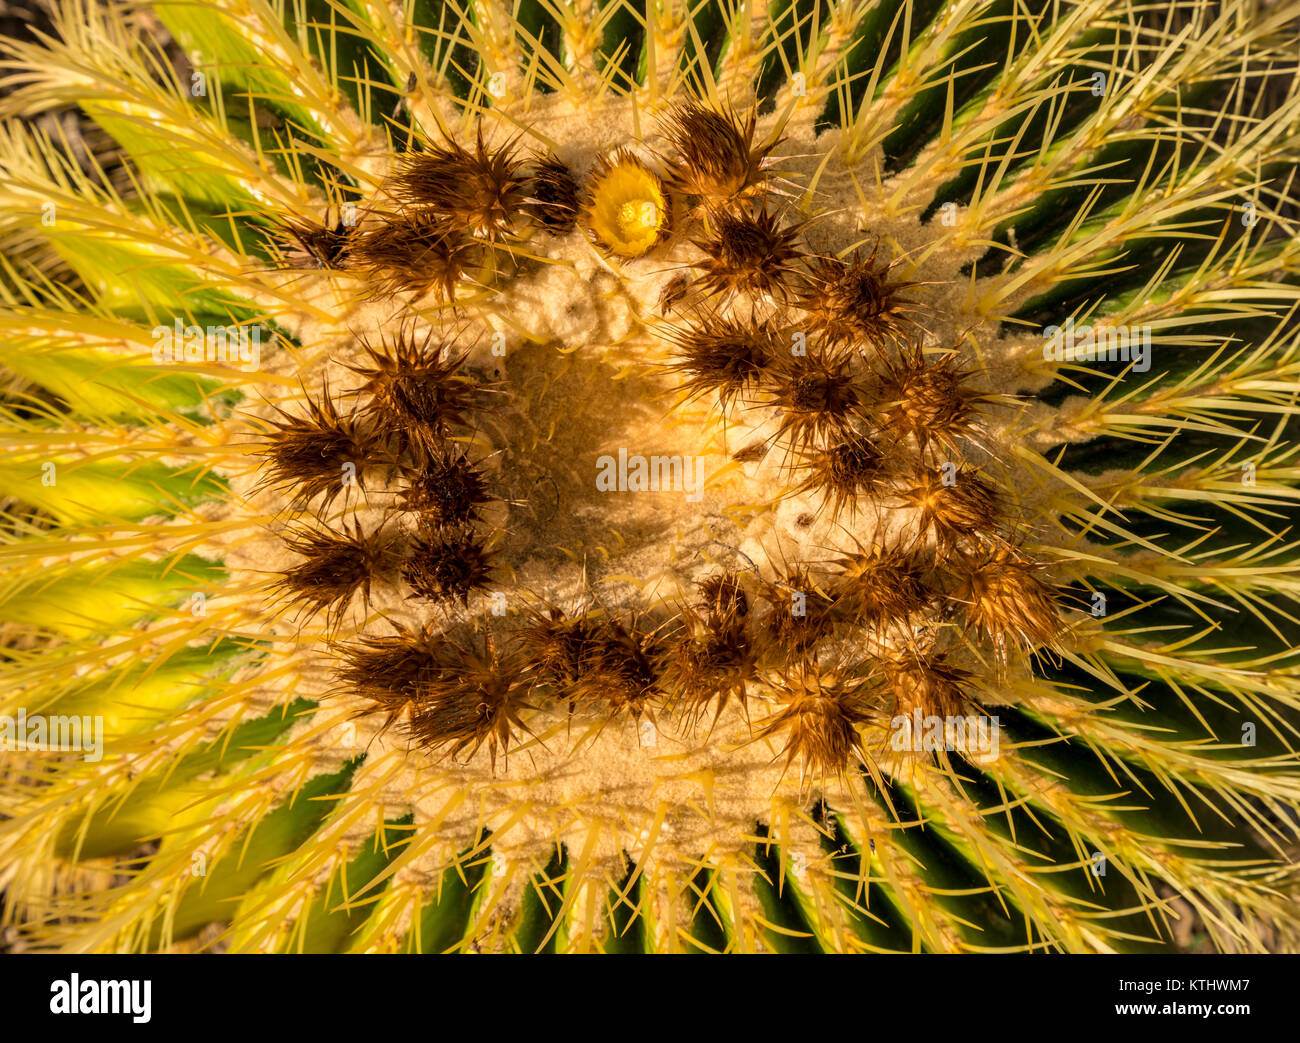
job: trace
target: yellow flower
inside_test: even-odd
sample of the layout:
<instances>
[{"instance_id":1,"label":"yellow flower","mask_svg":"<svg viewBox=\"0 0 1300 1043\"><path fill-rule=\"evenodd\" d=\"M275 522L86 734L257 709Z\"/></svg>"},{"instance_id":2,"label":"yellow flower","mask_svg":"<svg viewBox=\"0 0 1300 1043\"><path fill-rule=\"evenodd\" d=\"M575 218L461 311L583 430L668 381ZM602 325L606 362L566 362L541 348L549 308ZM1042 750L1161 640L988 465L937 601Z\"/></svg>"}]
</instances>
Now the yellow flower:
<instances>
[{"instance_id":1,"label":"yellow flower","mask_svg":"<svg viewBox=\"0 0 1300 1043\"><path fill-rule=\"evenodd\" d=\"M665 235L669 226L670 211L661 179L627 149L619 149L613 156L602 159L588 181L588 196L584 211L584 223L597 242L612 254L627 258L640 257L653 248Z\"/></svg>"}]
</instances>

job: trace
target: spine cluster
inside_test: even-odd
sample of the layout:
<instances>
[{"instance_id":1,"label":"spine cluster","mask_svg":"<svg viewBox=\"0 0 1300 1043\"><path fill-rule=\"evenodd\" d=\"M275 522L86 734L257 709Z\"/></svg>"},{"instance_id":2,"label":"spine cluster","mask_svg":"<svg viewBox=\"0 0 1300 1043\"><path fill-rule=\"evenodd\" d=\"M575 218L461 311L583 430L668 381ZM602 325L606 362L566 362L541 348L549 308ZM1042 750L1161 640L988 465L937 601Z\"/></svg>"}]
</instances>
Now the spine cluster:
<instances>
[{"instance_id":1,"label":"spine cluster","mask_svg":"<svg viewBox=\"0 0 1300 1043\"><path fill-rule=\"evenodd\" d=\"M482 510L496 498L483 460L472 456L471 439L488 409L493 386L467 372L464 355L430 336L421 342L405 337L382 349L367 347L364 360L349 367L356 383L335 400L309 401L305 412L273 419L263 450L266 480L286 490L298 509L314 509L315 521L288 531L285 545L304 560L284 572L277 584L291 607L330 614L332 631L355 598L368 607L375 584L404 585L408 597L432 603L467 603L471 595L490 586L493 568L492 534L482 523ZM368 532L354 519L331 529L331 505L342 492L367 492L376 481L392 496L385 521Z\"/></svg>"},{"instance_id":2,"label":"spine cluster","mask_svg":"<svg viewBox=\"0 0 1300 1043\"><path fill-rule=\"evenodd\" d=\"M569 168L551 153L523 156L514 141L496 149L486 144L480 131L472 151L452 140L395 158L393 173L380 196L361 207L344 203L340 219L319 222L297 218L277 218L270 242L286 267L347 272L361 280L371 298L383 299L404 296L411 302L428 297L454 307L459 290L465 285L485 285L518 267L513 250L536 235L561 236L573 229L580 209L580 187Z\"/></svg>"}]
</instances>

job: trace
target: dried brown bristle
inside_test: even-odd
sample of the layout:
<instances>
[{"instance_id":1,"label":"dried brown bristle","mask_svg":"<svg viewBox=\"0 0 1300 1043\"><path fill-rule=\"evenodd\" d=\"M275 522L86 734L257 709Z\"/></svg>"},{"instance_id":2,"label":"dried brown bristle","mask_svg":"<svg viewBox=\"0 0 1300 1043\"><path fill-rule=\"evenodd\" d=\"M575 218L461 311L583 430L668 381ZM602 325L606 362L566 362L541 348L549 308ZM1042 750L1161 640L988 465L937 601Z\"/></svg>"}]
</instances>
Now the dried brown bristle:
<instances>
[{"instance_id":1,"label":"dried brown bristle","mask_svg":"<svg viewBox=\"0 0 1300 1043\"><path fill-rule=\"evenodd\" d=\"M952 448L958 438L969 435L973 429L979 403L989 397L964 385L964 381L970 372L957 369L957 352L948 352L935 361L927 361L919 347L898 361L887 360L879 376L878 392L881 402L881 424L901 437L914 436L923 451L932 443Z\"/></svg>"},{"instance_id":2,"label":"dried brown bristle","mask_svg":"<svg viewBox=\"0 0 1300 1043\"><path fill-rule=\"evenodd\" d=\"M657 694L666 650L658 635L639 630L635 621L628 623L614 619L599 621L591 632L577 678L568 688L567 693L572 701L579 706L598 707L609 712L612 718L625 711L638 719Z\"/></svg>"},{"instance_id":3,"label":"dried brown bristle","mask_svg":"<svg viewBox=\"0 0 1300 1043\"><path fill-rule=\"evenodd\" d=\"M942 654L930 657L907 652L884 659L879 663L887 694L892 695L895 715L910 715L918 709L922 718L931 717L951 718L965 715L969 704L967 690L970 678L969 672L948 665L946 656Z\"/></svg>"},{"instance_id":4,"label":"dried brown bristle","mask_svg":"<svg viewBox=\"0 0 1300 1043\"><path fill-rule=\"evenodd\" d=\"M728 297L741 292L753 295L767 295L783 301L788 298L788 284L803 253L796 243L802 224L781 228L780 216L764 207L737 213L721 210L712 211L708 217L709 235L691 242L707 256L691 264L702 271L698 281L706 293Z\"/></svg>"},{"instance_id":5,"label":"dried brown bristle","mask_svg":"<svg viewBox=\"0 0 1300 1043\"><path fill-rule=\"evenodd\" d=\"M1028 560L1012 548L997 547L978 558L962 556L957 570L962 582L956 597L966 605L967 626L992 640L997 658L1005 662L1009 642L1017 645L1025 652L1054 644L1062 629L1057 593L1037 575L1043 566Z\"/></svg>"},{"instance_id":6,"label":"dried brown bristle","mask_svg":"<svg viewBox=\"0 0 1300 1043\"><path fill-rule=\"evenodd\" d=\"M685 299L689 293L691 286L691 278L684 274L678 274L669 280L663 287L658 297L657 306L660 315L665 316L671 313L679 303Z\"/></svg>"},{"instance_id":7,"label":"dried brown bristle","mask_svg":"<svg viewBox=\"0 0 1300 1043\"><path fill-rule=\"evenodd\" d=\"M900 493L904 505L918 511L921 532L934 531L938 548L941 553L963 542L973 544L998 538L1000 512L999 497L991 485L974 472L955 467L946 472L953 484L945 484L943 469L928 469L920 473L911 486Z\"/></svg>"},{"instance_id":8,"label":"dried brown bristle","mask_svg":"<svg viewBox=\"0 0 1300 1043\"><path fill-rule=\"evenodd\" d=\"M283 537L287 549L303 557L304 561L285 570L277 586L288 595L290 605L301 604L312 614L331 606L335 622L357 593L361 593L364 604L369 605L372 582L392 573L399 560L393 536L380 531L365 534L355 522L345 526L341 534L302 527Z\"/></svg>"},{"instance_id":9,"label":"dried brown bristle","mask_svg":"<svg viewBox=\"0 0 1300 1043\"><path fill-rule=\"evenodd\" d=\"M813 261L798 293L798 306L808 312L818 330L833 344L861 338L878 347L889 341L896 341L920 328L913 316L923 311L917 303L902 294L917 283L890 280L889 275L896 262L877 267L875 261L878 244L866 258L859 249L848 262L830 257L819 257Z\"/></svg>"},{"instance_id":10,"label":"dried brown bristle","mask_svg":"<svg viewBox=\"0 0 1300 1043\"><path fill-rule=\"evenodd\" d=\"M701 597L702 605L710 616L726 621L745 618L749 610L748 599L737 574L728 571L708 576L697 584Z\"/></svg>"},{"instance_id":11,"label":"dried brown bristle","mask_svg":"<svg viewBox=\"0 0 1300 1043\"><path fill-rule=\"evenodd\" d=\"M542 681L564 690L577 681L589 656L589 650L593 648L596 623L585 615L570 618L558 608L551 606L543 610L530 611L526 624L520 630L519 641L530 665Z\"/></svg>"},{"instance_id":12,"label":"dried brown bristle","mask_svg":"<svg viewBox=\"0 0 1300 1043\"><path fill-rule=\"evenodd\" d=\"M862 418L861 401L848 359L831 360L810 349L805 356L782 355L780 363L771 370L766 387L769 398L767 403L781 410L777 441L805 454L823 447L852 441L862 435L856 428Z\"/></svg>"},{"instance_id":13,"label":"dried brown bristle","mask_svg":"<svg viewBox=\"0 0 1300 1043\"><path fill-rule=\"evenodd\" d=\"M905 625L932 600L933 595L926 582L926 565L917 555L897 548L874 546L836 559L833 564L835 573L831 588L836 619L861 626Z\"/></svg>"},{"instance_id":14,"label":"dried brown bristle","mask_svg":"<svg viewBox=\"0 0 1300 1043\"><path fill-rule=\"evenodd\" d=\"M456 287L477 262L479 248L457 223L433 211L421 209L388 216L355 237L350 254L350 267L361 270L372 285L376 297L407 293L420 297L435 289L441 300L454 301Z\"/></svg>"},{"instance_id":15,"label":"dried brown bristle","mask_svg":"<svg viewBox=\"0 0 1300 1043\"><path fill-rule=\"evenodd\" d=\"M664 686L675 698L685 718L694 725L711 707L716 716L734 698L743 706L747 700L748 685L758 680L758 653L740 614L714 612L705 619L688 610L684 612L685 633L675 646L665 669Z\"/></svg>"},{"instance_id":16,"label":"dried brown bristle","mask_svg":"<svg viewBox=\"0 0 1300 1043\"><path fill-rule=\"evenodd\" d=\"M787 769L797 760L801 762L801 778L811 774L819 778L841 776L857 758L866 757L859 729L879 716L872 705L870 684L860 679L842 678L824 672L814 663L798 663L787 672L775 691L779 708L764 723L759 737L785 736L783 748Z\"/></svg>"},{"instance_id":17,"label":"dried brown bristle","mask_svg":"<svg viewBox=\"0 0 1300 1043\"><path fill-rule=\"evenodd\" d=\"M833 599L814 581L806 568L800 566L786 571L779 582L764 582L758 589L759 595L772 607L765 620L766 629L776 648L788 654L805 654L829 635L833 622Z\"/></svg>"},{"instance_id":18,"label":"dried brown bristle","mask_svg":"<svg viewBox=\"0 0 1300 1043\"><path fill-rule=\"evenodd\" d=\"M511 232L517 214L523 209L528 198L523 175L523 166L512 143L495 150L486 147L480 125L473 153L451 139L424 152L403 157L392 179L395 194L409 203L428 207L474 237L497 241Z\"/></svg>"},{"instance_id":19,"label":"dried brown bristle","mask_svg":"<svg viewBox=\"0 0 1300 1043\"><path fill-rule=\"evenodd\" d=\"M484 478L463 452L453 449L434 450L421 467L408 476L408 484L401 492L398 503L399 509L421 513L425 522L439 525L458 526L475 520L481 507L493 499Z\"/></svg>"},{"instance_id":20,"label":"dried brown bristle","mask_svg":"<svg viewBox=\"0 0 1300 1043\"><path fill-rule=\"evenodd\" d=\"M559 608L548 606L544 609L531 609L518 633L518 640L533 670L550 682L564 684L572 680L584 646L589 625L585 616L569 617Z\"/></svg>"},{"instance_id":21,"label":"dried brown bristle","mask_svg":"<svg viewBox=\"0 0 1300 1043\"><path fill-rule=\"evenodd\" d=\"M312 222L308 220L279 219L273 225L271 235L272 241L282 257L287 268L339 270L345 267L352 245L353 229L341 219L333 224Z\"/></svg>"},{"instance_id":22,"label":"dried brown bristle","mask_svg":"<svg viewBox=\"0 0 1300 1043\"><path fill-rule=\"evenodd\" d=\"M764 440L759 440L744 447L732 454L732 460L743 463L755 463L764 459L770 448L769 444Z\"/></svg>"},{"instance_id":23,"label":"dried brown bristle","mask_svg":"<svg viewBox=\"0 0 1300 1043\"><path fill-rule=\"evenodd\" d=\"M454 663L457 650L445 637L429 629L413 630L396 623L396 633L380 636L363 636L357 643L337 649L340 662L335 674L340 681L358 695L374 702L394 716L415 698L420 686L427 684Z\"/></svg>"},{"instance_id":24,"label":"dried brown bristle","mask_svg":"<svg viewBox=\"0 0 1300 1043\"><path fill-rule=\"evenodd\" d=\"M470 595L477 591L487 589L492 581L493 555L479 535L467 528L423 527L410 542L410 555L402 567L401 575L416 597L438 602L457 601L466 604Z\"/></svg>"},{"instance_id":25,"label":"dried brown bristle","mask_svg":"<svg viewBox=\"0 0 1300 1043\"><path fill-rule=\"evenodd\" d=\"M826 449L818 450L810 454L804 463L809 473L797 491L817 491L823 495L825 504L837 517L846 506L853 512L859 497L880 490L887 468L885 456L866 435L857 434Z\"/></svg>"},{"instance_id":26,"label":"dried brown bristle","mask_svg":"<svg viewBox=\"0 0 1300 1043\"><path fill-rule=\"evenodd\" d=\"M715 393L725 408L734 397L756 384L763 372L771 363L779 347L776 332L764 323L738 321L713 315L693 326L673 332L669 337L676 349L676 357L670 368L687 376L682 386L690 397Z\"/></svg>"},{"instance_id":27,"label":"dried brown bristle","mask_svg":"<svg viewBox=\"0 0 1300 1043\"><path fill-rule=\"evenodd\" d=\"M327 387L320 401L308 400L305 415L296 416L276 407L281 417L268 420L272 428L262 452L266 459L266 482L292 488L295 504L304 504L322 495L321 508L326 509L354 481L359 488L364 488L363 474L366 464L383 457L381 441L366 418L340 415Z\"/></svg>"},{"instance_id":28,"label":"dried brown bristle","mask_svg":"<svg viewBox=\"0 0 1300 1043\"><path fill-rule=\"evenodd\" d=\"M444 439L452 430L468 428L469 417L476 405L476 387L472 379L460 372L466 355L452 356L448 346L428 338L419 343L403 335L384 351L365 347L370 364L355 364L347 367L364 380L356 392L369 398L363 409L378 425L392 432L399 453L413 445L430 458L438 452Z\"/></svg>"},{"instance_id":29,"label":"dried brown bristle","mask_svg":"<svg viewBox=\"0 0 1300 1043\"><path fill-rule=\"evenodd\" d=\"M482 650L470 645L458 645L449 665L419 682L408 728L412 737L421 747L432 752L447 752L452 759L466 752L470 757L486 743L493 770L498 748L507 755L512 740L518 732L527 731L520 714L534 708L525 701L530 687L521 657L514 651L502 652L490 634L484 633Z\"/></svg>"},{"instance_id":30,"label":"dried brown bristle","mask_svg":"<svg viewBox=\"0 0 1300 1043\"><path fill-rule=\"evenodd\" d=\"M529 197L525 205L525 212L555 237L570 231L576 223L580 202L579 186L570 169L554 155L549 155L536 159L533 172L525 182Z\"/></svg>"},{"instance_id":31,"label":"dried brown bristle","mask_svg":"<svg viewBox=\"0 0 1300 1043\"><path fill-rule=\"evenodd\" d=\"M625 710L638 718L656 694L665 653L664 641L658 634L638 632L637 625L585 615L570 618L558 609L550 608L544 612L534 612L520 635L521 647L542 680L556 688L559 695L568 699L571 711L578 707L616 715Z\"/></svg>"},{"instance_id":32,"label":"dried brown bristle","mask_svg":"<svg viewBox=\"0 0 1300 1043\"><path fill-rule=\"evenodd\" d=\"M713 204L724 205L761 193L767 180L765 170L770 162L768 157L779 141L755 146L757 111L753 108L743 120L734 112L710 110L693 99L673 108L662 121L662 129L674 153L664 157L669 187L685 195L700 197Z\"/></svg>"}]
</instances>

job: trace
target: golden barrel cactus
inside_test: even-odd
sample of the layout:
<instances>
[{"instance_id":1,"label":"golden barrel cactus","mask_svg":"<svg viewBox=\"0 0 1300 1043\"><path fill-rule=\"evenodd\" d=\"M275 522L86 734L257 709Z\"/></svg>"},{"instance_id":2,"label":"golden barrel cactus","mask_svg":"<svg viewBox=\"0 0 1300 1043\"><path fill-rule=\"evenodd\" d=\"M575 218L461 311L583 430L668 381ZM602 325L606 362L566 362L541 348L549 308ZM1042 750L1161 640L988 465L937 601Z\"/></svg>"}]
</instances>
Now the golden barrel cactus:
<instances>
[{"instance_id":1,"label":"golden barrel cactus","mask_svg":"<svg viewBox=\"0 0 1300 1043\"><path fill-rule=\"evenodd\" d=\"M1116 952L1183 945L1189 920L1221 950L1283 949L1296 945L1297 721L1296 409L1300 394L1297 4L1179 3L1154 8L1118 0L782 0L742 3L614 0L161 0L110 5L54 0L51 31L6 42L0 105L0 334L3 530L0 864L6 922L26 950ZM73 112L94 135L71 137L48 115Z\"/></svg>"}]
</instances>

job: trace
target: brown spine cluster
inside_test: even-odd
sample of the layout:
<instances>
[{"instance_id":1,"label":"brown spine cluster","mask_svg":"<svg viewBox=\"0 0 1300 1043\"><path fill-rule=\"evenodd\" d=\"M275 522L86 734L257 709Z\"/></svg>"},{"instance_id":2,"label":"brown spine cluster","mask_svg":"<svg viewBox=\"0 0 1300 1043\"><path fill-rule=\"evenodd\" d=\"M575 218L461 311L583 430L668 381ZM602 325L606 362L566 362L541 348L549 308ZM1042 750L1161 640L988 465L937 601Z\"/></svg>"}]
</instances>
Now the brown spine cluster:
<instances>
[{"instance_id":1,"label":"brown spine cluster","mask_svg":"<svg viewBox=\"0 0 1300 1043\"><path fill-rule=\"evenodd\" d=\"M383 197L363 209L351 205L338 221L273 218L269 232L272 249L284 267L352 272L365 283L373 299L408 296L413 302L428 295L454 306L460 286L488 281L497 269L496 258L540 229L551 236L564 235L574 227L579 213L579 186L570 169L552 154L521 157L515 141L495 148L486 144L480 127L473 150L447 140L397 158Z\"/></svg>"},{"instance_id":2,"label":"brown spine cluster","mask_svg":"<svg viewBox=\"0 0 1300 1043\"><path fill-rule=\"evenodd\" d=\"M340 270L347 266L352 244L351 231L343 217L336 221L319 223L312 220L294 219L278 219L273 222L267 237L271 247L286 267L305 269Z\"/></svg>"},{"instance_id":3,"label":"brown spine cluster","mask_svg":"<svg viewBox=\"0 0 1300 1043\"><path fill-rule=\"evenodd\" d=\"M580 208L580 189L569 168L552 154L537 158L534 171L526 183L530 194L524 210L553 236L563 235L574 228Z\"/></svg>"},{"instance_id":4,"label":"brown spine cluster","mask_svg":"<svg viewBox=\"0 0 1300 1043\"><path fill-rule=\"evenodd\" d=\"M715 394L726 407L735 398L756 388L764 372L778 356L781 347L778 334L770 325L753 322L744 322L714 315L703 319L693 326L670 335L677 353L672 369L685 377L681 387L692 397Z\"/></svg>"},{"instance_id":5,"label":"brown spine cluster","mask_svg":"<svg viewBox=\"0 0 1300 1043\"><path fill-rule=\"evenodd\" d=\"M426 209L414 209L395 214L356 233L349 252L350 266L361 272L378 299L406 293L417 299L433 291L444 301L454 301L457 287L475 267L480 257L476 243L450 218Z\"/></svg>"},{"instance_id":6,"label":"brown spine cluster","mask_svg":"<svg viewBox=\"0 0 1300 1043\"><path fill-rule=\"evenodd\" d=\"M486 743L494 768L498 749L508 754L511 742L528 729L521 715L533 708L527 700L531 687L524 662L516 650L502 650L492 634L485 630L472 641L447 643L441 668L415 685L409 726L412 736L424 748L435 753L445 752L452 757L466 753L471 755Z\"/></svg>"},{"instance_id":7,"label":"brown spine cluster","mask_svg":"<svg viewBox=\"0 0 1300 1043\"><path fill-rule=\"evenodd\" d=\"M1057 596L1023 549L1024 537L1007 517L997 487L964 457L980 441L982 412L994 396L972 386L955 345L938 353L924 347L933 310L919 297L923 284L899 277L900 259L879 260L880 244L845 258L810 256L799 241L804 226L785 224L772 202L781 192L764 183L761 162L742 163L740 140L752 140L752 127L733 122L730 134L712 134L705 152L686 140L685 127L705 135L706 119L690 108L668 124L677 153L670 185L703 198L704 235L691 241L703 256L696 263L694 321L669 335L676 357L669 363L690 398L712 392L722 411L758 412L771 420L768 443L750 443L735 455L739 461L761 461L770 445L782 447L796 476L793 493L818 495L831 520L852 522L866 507L903 516L907 523L879 538L883 541L818 565L794 563L767 579L754 578L754 594L768 609L754 630L753 660L780 708L765 725L764 736L786 735L786 751L823 770L842 770L860 751L852 738L861 722L893 713L958 714L973 706L972 673L949 663L964 651L999 672L1012 651L1028 656L1055 645L1063 628ZM678 678L704 678L707 664L687 658ZM709 195L725 184L736 193L725 207ZM725 166L732 181L713 173Z\"/></svg>"},{"instance_id":8,"label":"brown spine cluster","mask_svg":"<svg viewBox=\"0 0 1300 1043\"><path fill-rule=\"evenodd\" d=\"M871 682L866 677L841 674L825 670L814 660L805 659L794 662L776 686L776 709L762 725L761 738L775 737L783 741L787 769L798 760L805 775L812 774L821 777L843 773L847 765L870 756L863 744L861 729L880 717Z\"/></svg>"},{"instance_id":9,"label":"brown spine cluster","mask_svg":"<svg viewBox=\"0 0 1300 1043\"><path fill-rule=\"evenodd\" d=\"M686 197L695 197L714 208L726 208L770 190L769 169L772 163L771 152L780 144L779 140L756 144L757 112L752 109L744 119L732 111L716 111L691 100L674 108L661 123L661 129L669 144L669 150L662 158L667 174L666 180L670 188Z\"/></svg>"},{"instance_id":10,"label":"brown spine cluster","mask_svg":"<svg viewBox=\"0 0 1300 1043\"><path fill-rule=\"evenodd\" d=\"M339 399L350 407L345 414L335 400L309 401L302 416L281 410L260 450L266 461L266 481L286 489L296 510L315 509L316 525L291 531L284 539L287 548L304 559L283 574L277 584L290 606L310 615L328 609L331 630L357 597L368 608L374 586L404 584L408 597L436 603L467 603L471 595L489 588L494 568L489 536L480 531L481 511L494 499L488 478L458 440L473 432L486 409L484 399L494 388L467 373L464 354L430 337L419 343L403 335L388 347L365 347L365 361L347 368L360 381ZM330 508L341 495L367 490L367 474L397 482L384 521L366 533L355 519L344 521L338 532L330 530Z\"/></svg>"},{"instance_id":11,"label":"brown spine cluster","mask_svg":"<svg viewBox=\"0 0 1300 1043\"><path fill-rule=\"evenodd\" d=\"M513 142L495 150L486 147L480 124L473 152L450 140L405 157L401 160L391 182L392 192L408 205L426 209L468 232L471 237L497 242L514 235L517 218L528 198L524 168Z\"/></svg>"},{"instance_id":12,"label":"brown spine cluster","mask_svg":"<svg viewBox=\"0 0 1300 1043\"><path fill-rule=\"evenodd\" d=\"M392 536L381 532L364 533L355 523L345 523L341 531L301 528L288 533L284 539L287 549L304 558L302 562L290 568L282 575L279 585L291 606L302 606L312 613L329 610L332 628L354 597L360 594L364 604L369 602L373 583L391 578L399 559Z\"/></svg>"},{"instance_id":13,"label":"brown spine cluster","mask_svg":"<svg viewBox=\"0 0 1300 1043\"><path fill-rule=\"evenodd\" d=\"M277 408L279 416L269 421L271 432L265 451L266 469L263 483L289 490L294 495L293 505L301 507L318 498L323 511L347 488L341 480L347 464L378 457L382 450L382 436L368 418L341 414L326 387L321 400L308 400L305 415L296 415ZM357 475L358 485L364 480L364 475Z\"/></svg>"},{"instance_id":14,"label":"brown spine cluster","mask_svg":"<svg viewBox=\"0 0 1300 1043\"><path fill-rule=\"evenodd\" d=\"M684 606L682 616L683 625L667 670L668 688L688 721L696 724L711 710L716 716L733 698L743 706L747 703L748 688L760 680L759 646L750 621L750 599L736 574L728 572L707 577L699 586L701 598L698 606Z\"/></svg>"},{"instance_id":15,"label":"brown spine cluster","mask_svg":"<svg viewBox=\"0 0 1300 1043\"><path fill-rule=\"evenodd\" d=\"M876 345L887 342L897 343L925 330L917 316L924 316L925 308L904 293L916 283L891 279L891 274L898 261L878 267L875 262L879 246L879 241L866 258L857 250L849 260L832 257L814 258L800 278L796 302L830 345Z\"/></svg>"},{"instance_id":16,"label":"brown spine cluster","mask_svg":"<svg viewBox=\"0 0 1300 1043\"><path fill-rule=\"evenodd\" d=\"M738 210L722 209L711 211L706 218L705 234L692 242L705 256L693 265L700 271L697 281L704 293L729 298L741 293L758 294L783 300L788 298L798 263L804 255L797 242L802 225L783 226L780 214L763 204Z\"/></svg>"}]
</instances>

